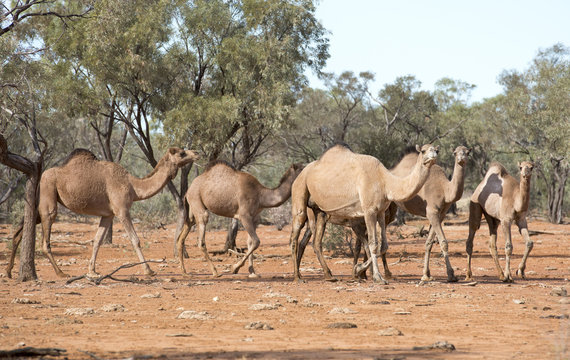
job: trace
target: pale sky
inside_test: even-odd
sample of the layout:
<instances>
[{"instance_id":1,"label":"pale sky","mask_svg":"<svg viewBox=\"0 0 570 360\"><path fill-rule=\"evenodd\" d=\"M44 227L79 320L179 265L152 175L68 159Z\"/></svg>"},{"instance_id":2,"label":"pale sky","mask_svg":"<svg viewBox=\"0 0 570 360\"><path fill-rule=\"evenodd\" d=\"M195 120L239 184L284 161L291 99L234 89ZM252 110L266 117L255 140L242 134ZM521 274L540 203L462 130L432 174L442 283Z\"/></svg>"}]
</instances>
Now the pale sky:
<instances>
[{"instance_id":1,"label":"pale sky","mask_svg":"<svg viewBox=\"0 0 570 360\"><path fill-rule=\"evenodd\" d=\"M447 77L477 85L470 100L477 101L502 93L502 88L496 80L503 70L526 71L539 49L546 49L559 42L570 47L570 0L479 0L475 1L453 0L321 0L317 8L316 17L330 33L330 56L325 71L339 74L344 71L351 71L357 74L362 71L372 71L376 76L371 88L374 94L387 83L393 83L398 76L413 75L422 82L422 89L433 91L436 80ZM311 87L323 87L315 76L308 72Z\"/></svg>"}]
</instances>

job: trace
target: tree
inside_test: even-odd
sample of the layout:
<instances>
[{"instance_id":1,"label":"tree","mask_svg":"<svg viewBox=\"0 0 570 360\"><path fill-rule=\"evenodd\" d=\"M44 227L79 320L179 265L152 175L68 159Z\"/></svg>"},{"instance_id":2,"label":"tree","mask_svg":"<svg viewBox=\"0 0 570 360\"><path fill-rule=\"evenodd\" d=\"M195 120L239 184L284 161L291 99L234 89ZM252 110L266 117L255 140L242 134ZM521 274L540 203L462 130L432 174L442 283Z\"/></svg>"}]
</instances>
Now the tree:
<instances>
[{"instance_id":1,"label":"tree","mask_svg":"<svg viewBox=\"0 0 570 360\"><path fill-rule=\"evenodd\" d=\"M49 96L49 85L52 80L50 69L43 66L39 57L44 49L38 19L49 20L56 17L66 27L70 19L84 17L91 9L89 3L77 2L70 10L61 8L61 3L31 0L23 2L14 2L11 8L3 5L3 19L0 32L0 60L4 66L0 76L0 117L2 133L0 133L0 162L23 173L26 177L24 223L20 256L20 264L19 281L25 281L37 279L34 262L35 240L35 229L37 214L36 207L39 183L48 144L39 127L48 123L53 108L43 100ZM19 155L8 150L8 145L4 136L7 132L20 138L30 137L24 155Z\"/></svg>"},{"instance_id":2,"label":"tree","mask_svg":"<svg viewBox=\"0 0 570 360\"><path fill-rule=\"evenodd\" d=\"M266 1L255 0L227 1L216 0L212 1L197 0L180 2L175 20L176 31L179 35L169 52L169 56L180 61L176 81L178 86L173 93L179 100L166 115L163 128L169 140L189 143L198 148L208 161L226 157L236 168L241 169L255 161L264 151L263 143L290 121L290 112L296 101L296 94L306 82L304 71L309 66L319 72L328 56L328 40L324 36L324 30L314 16L315 8L312 0Z\"/></svg>"},{"instance_id":3,"label":"tree","mask_svg":"<svg viewBox=\"0 0 570 360\"><path fill-rule=\"evenodd\" d=\"M569 150L568 141L570 134L570 49L559 43L547 49L540 50L529 68L524 72L506 71L501 74L500 81L505 90L505 95L499 99L500 106L497 110L496 119L501 122L500 130L507 145L506 152L523 154L538 163L538 174L547 190L548 198L548 217L552 223L561 223L563 219L563 203L567 181L570 174Z\"/></svg>"}]
</instances>

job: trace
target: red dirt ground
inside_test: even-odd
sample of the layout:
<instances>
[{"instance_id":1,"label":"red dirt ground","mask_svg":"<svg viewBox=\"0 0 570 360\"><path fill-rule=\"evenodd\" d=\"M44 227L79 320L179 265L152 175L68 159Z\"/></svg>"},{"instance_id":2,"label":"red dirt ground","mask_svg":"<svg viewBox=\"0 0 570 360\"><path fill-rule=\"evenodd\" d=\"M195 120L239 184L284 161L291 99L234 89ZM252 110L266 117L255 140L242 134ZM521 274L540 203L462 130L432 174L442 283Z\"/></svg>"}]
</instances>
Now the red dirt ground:
<instances>
[{"instance_id":1,"label":"red dirt ground","mask_svg":"<svg viewBox=\"0 0 570 360\"><path fill-rule=\"evenodd\" d=\"M59 358L82 359L160 358L319 359L569 359L570 328L568 297L552 294L569 285L570 269L570 225L554 225L532 218L529 225L535 245L527 264L527 281L516 278L514 284L506 284L499 281L486 244L488 231L484 223L475 239L473 271L478 284L470 286L464 281L466 261L464 240L467 236L466 216L447 220L444 230L450 242L451 262L461 280L457 283L446 283L445 267L436 244L431 259L431 271L436 281L419 286L425 239L415 235L426 220L412 221L402 227L389 227L389 263L396 278L386 285L352 281L349 257L329 257L328 264L340 281L333 283L323 281L322 272L312 249L308 248L301 266L306 283L293 283L288 243L290 227L278 232L274 227L261 226L258 233L262 241L255 264L260 279L248 279L246 267L238 274L212 278L195 244L196 232L191 233L186 244L191 257L185 261L191 276L182 276L172 255L174 226L163 229L149 229L136 223L146 259L166 261L150 265L158 274L152 278L143 277L141 266L120 270L114 277L124 280L135 278L148 281L140 283L122 282L106 279L98 286L83 278L66 285L66 280L57 278L44 255L37 255L36 263L39 281L23 283L0 276L0 351L25 347L66 349ZM53 252L65 272L74 277L86 273L96 224L95 220L89 223L55 223L53 230ZM102 274L107 274L124 264L138 261L120 224L115 224L114 245L102 247L96 269ZM9 257L11 227L0 224L0 266L3 272ZM225 233L213 230L206 235L210 252L222 249ZM511 271L516 270L524 248L521 237L513 228L514 259ZM455 346L455 351L413 348L431 345L443 340ZM236 256L214 256L219 270L227 270ZM247 330L245 326L256 321L268 324L274 330ZM354 323L357 328L329 328L330 323ZM401 336L380 336L390 326L400 331ZM178 319L178 315L187 310L194 311L195 319ZM245 247L245 234L240 231L237 245ZM93 312L83 315L70 314L77 308ZM498 244L503 254L504 242L500 234ZM255 311L256 303L269 308ZM19 258L13 274L17 278Z\"/></svg>"}]
</instances>

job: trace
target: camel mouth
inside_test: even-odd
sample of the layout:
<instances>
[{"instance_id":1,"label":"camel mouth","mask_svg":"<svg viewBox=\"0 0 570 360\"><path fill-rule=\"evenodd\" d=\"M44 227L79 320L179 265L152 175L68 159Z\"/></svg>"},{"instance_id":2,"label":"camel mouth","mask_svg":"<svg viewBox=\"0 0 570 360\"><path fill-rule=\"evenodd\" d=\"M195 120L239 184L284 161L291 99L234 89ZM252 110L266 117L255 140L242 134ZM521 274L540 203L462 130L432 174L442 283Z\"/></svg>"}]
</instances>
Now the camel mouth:
<instances>
[{"instance_id":1,"label":"camel mouth","mask_svg":"<svg viewBox=\"0 0 570 360\"><path fill-rule=\"evenodd\" d=\"M433 164L435 163L437 158L435 157L426 157L423 162L424 165L428 165Z\"/></svg>"}]
</instances>

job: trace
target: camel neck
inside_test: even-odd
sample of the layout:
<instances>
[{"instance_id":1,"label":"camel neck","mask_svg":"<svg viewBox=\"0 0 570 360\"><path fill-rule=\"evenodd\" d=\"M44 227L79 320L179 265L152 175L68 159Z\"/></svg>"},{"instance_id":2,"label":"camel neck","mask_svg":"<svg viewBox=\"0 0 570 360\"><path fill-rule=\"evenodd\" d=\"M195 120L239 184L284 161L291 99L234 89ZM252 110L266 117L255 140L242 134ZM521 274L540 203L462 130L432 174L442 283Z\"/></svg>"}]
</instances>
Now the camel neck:
<instances>
[{"instance_id":1,"label":"camel neck","mask_svg":"<svg viewBox=\"0 0 570 360\"><path fill-rule=\"evenodd\" d=\"M176 175L176 168L172 169L165 161L161 160L159 163L149 175L143 178L130 177L130 181L136 195L134 201L144 200L149 198L161 191L168 182L172 178Z\"/></svg>"},{"instance_id":2,"label":"camel neck","mask_svg":"<svg viewBox=\"0 0 570 360\"><path fill-rule=\"evenodd\" d=\"M392 174L386 170L387 184L386 191L388 200L400 202L407 201L418 193L426 181L429 175L429 168L422 165L422 158L419 157L410 174L404 177L399 177Z\"/></svg>"},{"instance_id":3,"label":"camel neck","mask_svg":"<svg viewBox=\"0 0 570 360\"><path fill-rule=\"evenodd\" d=\"M261 192L260 201L260 206L263 208L267 208L276 207L284 203L291 195L291 190L293 179L293 174L288 175L290 176L285 177L281 183L277 187L273 189L266 188L264 187Z\"/></svg>"},{"instance_id":4,"label":"camel neck","mask_svg":"<svg viewBox=\"0 0 570 360\"><path fill-rule=\"evenodd\" d=\"M463 191L464 187L464 183L465 167L461 165L457 162L455 162L454 170L451 181L447 185L445 192L445 199L446 203L451 203L455 202L461 198Z\"/></svg>"},{"instance_id":5,"label":"camel neck","mask_svg":"<svg viewBox=\"0 0 570 360\"><path fill-rule=\"evenodd\" d=\"M525 178L521 176L519 187L519 193L515 201L515 210L518 212L524 212L528 210L530 197L530 178Z\"/></svg>"}]
</instances>

